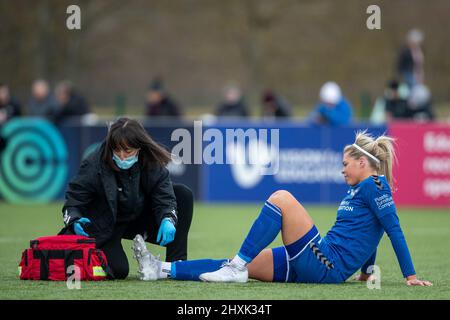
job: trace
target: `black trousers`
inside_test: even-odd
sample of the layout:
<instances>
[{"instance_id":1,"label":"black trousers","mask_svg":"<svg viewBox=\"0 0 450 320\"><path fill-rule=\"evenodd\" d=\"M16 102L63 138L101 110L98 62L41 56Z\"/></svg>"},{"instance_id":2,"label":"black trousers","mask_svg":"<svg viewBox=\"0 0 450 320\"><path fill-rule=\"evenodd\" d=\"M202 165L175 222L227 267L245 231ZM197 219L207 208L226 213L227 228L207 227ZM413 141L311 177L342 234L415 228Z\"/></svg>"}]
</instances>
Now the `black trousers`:
<instances>
[{"instance_id":1,"label":"black trousers","mask_svg":"<svg viewBox=\"0 0 450 320\"><path fill-rule=\"evenodd\" d=\"M114 279L125 279L129 273L129 263L121 242L122 239L132 240L138 234L147 235L146 241L150 243L157 244L156 240L158 231L158 224L153 215L147 213L151 213L151 208L144 208L143 213L135 220L131 222L117 223L114 228L112 237L106 243L100 247L104 252L107 258L109 266L114 274ZM193 193L186 185L173 183L173 187L177 202L178 219L174 241L173 241L166 246L166 261L169 262L181 260L187 260L187 255L188 235L192 219L193 211Z\"/></svg>"}]
</instances>

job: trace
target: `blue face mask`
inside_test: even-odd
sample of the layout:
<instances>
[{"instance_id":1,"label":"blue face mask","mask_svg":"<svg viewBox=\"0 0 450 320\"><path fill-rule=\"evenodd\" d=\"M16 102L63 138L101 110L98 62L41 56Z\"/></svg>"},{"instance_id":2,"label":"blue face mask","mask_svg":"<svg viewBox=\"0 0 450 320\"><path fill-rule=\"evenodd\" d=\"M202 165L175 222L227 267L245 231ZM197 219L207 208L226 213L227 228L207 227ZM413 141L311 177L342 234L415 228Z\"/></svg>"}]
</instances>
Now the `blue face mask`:
<instances>
[{"instance_id":1,"label":"blue face mask","mask_svg":"<svg viewBox=\"0 0 450 320\"><path fill-rule=\"evenodd\" d=\"M124 159L125 160L121 160L117 155L113 153L113 159L118 167L121 169L126 170L132 167L138 160L138 154L135 155Z\"/></svg>"}]
</instances>

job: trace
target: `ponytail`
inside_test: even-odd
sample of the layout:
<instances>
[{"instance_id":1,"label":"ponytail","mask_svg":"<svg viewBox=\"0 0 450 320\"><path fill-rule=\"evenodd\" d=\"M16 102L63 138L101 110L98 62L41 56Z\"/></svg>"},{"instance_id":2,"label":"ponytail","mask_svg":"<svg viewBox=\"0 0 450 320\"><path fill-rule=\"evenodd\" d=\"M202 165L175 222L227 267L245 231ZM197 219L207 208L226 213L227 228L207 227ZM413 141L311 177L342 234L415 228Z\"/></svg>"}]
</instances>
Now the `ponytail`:
<instances>
[{"instance_id":1,"label":"ponytail","mask_svg":"<svg viewBox=\"0 0 450 320\"><path fill-rule=\"evenodd\" d=\"M396 161L396 157L394 145L395 139L386 135L382 135L375 139L366 130L357 132L354 144L359 146L349 145L344 148L344 153L349 152L349 156L357 159L362 156L366 156L369 162L370 166L376 170L378 174L386 176L385 177L392 189L394 187L393 166L394 161ZM371 156L367 156L366 152L375 158L374 160ZM362 152L358 147L362 148L365 152ZM376 161L377 158L380 161Z\"/></svg>"}]
</instances>

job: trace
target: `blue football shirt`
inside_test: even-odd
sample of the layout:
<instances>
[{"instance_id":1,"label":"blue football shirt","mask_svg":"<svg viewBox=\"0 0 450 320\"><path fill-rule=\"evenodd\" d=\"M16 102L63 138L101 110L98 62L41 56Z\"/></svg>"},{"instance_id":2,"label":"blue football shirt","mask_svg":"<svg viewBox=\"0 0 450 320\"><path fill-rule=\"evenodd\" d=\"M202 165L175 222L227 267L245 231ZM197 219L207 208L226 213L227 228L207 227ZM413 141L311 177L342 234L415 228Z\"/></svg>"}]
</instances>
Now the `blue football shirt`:
<instances>
[{"instance_id":1,"label":"blue football shirt","mask_svg":"<svg viewBox=\"0 0 450 320\"><path fill-rule=\"evenodd\" d=\"M341 202L337 212L337 218L334 225L323 239L326 245L323 250L341 271L346 279L362 267L363 273L370 264L375 264L376 249L385 231L388 235L398 259L403 275L406 276L415 274L410 254L402 231L399 222L389 184L384 176L371 176L356 185L350 187L345 198Z\"/></svg>"}]
</instances>

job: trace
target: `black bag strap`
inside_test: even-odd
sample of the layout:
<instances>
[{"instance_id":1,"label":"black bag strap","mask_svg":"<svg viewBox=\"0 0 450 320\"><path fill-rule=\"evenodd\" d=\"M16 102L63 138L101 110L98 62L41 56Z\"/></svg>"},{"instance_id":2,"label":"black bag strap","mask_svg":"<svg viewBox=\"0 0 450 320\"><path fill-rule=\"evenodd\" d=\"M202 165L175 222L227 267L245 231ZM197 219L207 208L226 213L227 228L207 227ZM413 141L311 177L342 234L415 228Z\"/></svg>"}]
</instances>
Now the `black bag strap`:
<instances>
[{"instance_id":1,"label":"black bag strap","mask_svg":"<svg viewBox=\"0 0 450 320\"><path fill-rule=\"evenodd\" d=\"M71 275L68 271L68 268L72 265L74 265L74 260L77 259L82 259L83 257L83 251L81 250L60 250L64 252L64 261L65 271L66 277L69 277Z\"/></svg>"},{"instance_id":2,"label":"black bag strap","mask_svg":"<svg viewBox=\"0 0 450 320\"><path fill-rule=\"evenodd\" d=\"M33 253L35 259L40 259L40 280L48 280L49 272L49 259L63 259L64 261L65 271L66 277L71 276L68 272L69 266L74 265L74 259L83 259L83 250L34 250ZM104 260L100 249L95 249L94 251L97 256L100 260L101 266L106 273L109 279L114 280L115 278L114 273L105 260Z\"/></svg>"},{"instance_id":3,"label":"black bag strap","mask_svg":"<svg viewBox=\"0 0 450 320\"><path fill-rule=\"evenodd\" d=\"M24 252L24 260L25 266L28 266L28 250L27 248Z\"/></svg>"},{"instance_id":4,"label":"black bag strap","mask_svg":"<svg viewBox=\"0 0 450 320\"><path fill-rule=\"evenodd\" d=\"M100 261L101 265L101 266L108 276L109 279L114 280L115 278L114 274L112 270L103 258L101 254L99 253L103 252L99 249L96 249L95 252Z\"/></svg>"},{"instance_id":5,"label":"black bag strap","mask_svg":"<svg viewBox=\"0 0 450 320\"><path fill-rule=\"evenodd\" d=\"M40 259L40 280L48 280L48 250L35 250L33 254L34 258L36 259Z\"/></svg>"},{"instance_id":6,"label":"black bag strap","mask_svg":"<svg viewBox=\"0 0 450 320\"><path fill-rule=\"evenodd\" d=\"M34 259L40 259L40 280L48 280L49 270L49 259L64 259L65 273L66 277L71 275L68 272L68 267L74 264L74 260L83 258L83 250L34 250Z\"/></svg>"}]
</instances>

